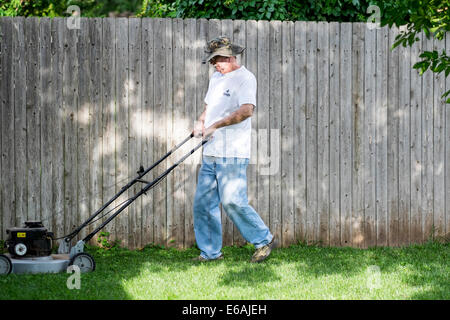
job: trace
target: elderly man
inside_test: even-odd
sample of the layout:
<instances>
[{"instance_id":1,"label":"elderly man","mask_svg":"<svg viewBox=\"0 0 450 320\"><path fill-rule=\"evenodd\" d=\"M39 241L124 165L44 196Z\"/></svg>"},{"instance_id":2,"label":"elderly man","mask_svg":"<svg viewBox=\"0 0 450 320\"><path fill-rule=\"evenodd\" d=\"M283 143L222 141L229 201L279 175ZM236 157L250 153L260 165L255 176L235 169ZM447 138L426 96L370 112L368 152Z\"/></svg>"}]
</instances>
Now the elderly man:
<instances>
[{"instance_id":1,"label":"elderly man","mask_svg":"<svg viewBox=\"0 0 450 320\"><path fill-rule=\"evenodd\" d=\"M195 260L204 261L223 259L222 248L222 237L221 216L219 206L220 202L227 214L247 241L255 246L256 250L252 257L251 262L260 262L268 257L274 245L273 235L258 214L248 203L246 170L249 162L251 142L251 117L256 104L256 93L257 85L255 76L243 66L237 63L236 56L246 49L232 43L228 37L219 37L208 42L208 56L202 63L209 62L215 67L216 72L211 77L205 100L205 108L194 129L194 135L198 137L211 138L203 147L203 159L198 178L198 182L193 206L194 218L194 226L196 241L201 253Z\"/></svg>"}]
</instances>

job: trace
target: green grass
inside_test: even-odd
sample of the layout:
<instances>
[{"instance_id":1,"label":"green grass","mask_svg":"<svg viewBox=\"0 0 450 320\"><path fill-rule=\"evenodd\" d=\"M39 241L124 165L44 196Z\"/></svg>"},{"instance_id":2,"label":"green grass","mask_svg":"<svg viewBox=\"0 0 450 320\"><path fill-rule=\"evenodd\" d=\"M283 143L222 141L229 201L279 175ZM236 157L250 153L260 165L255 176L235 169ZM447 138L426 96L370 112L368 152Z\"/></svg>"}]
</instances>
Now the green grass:
<instances>
[{"instance_id":1,"label":"green grass","mask_svg":"<svg viewBox=\"0 0 450 320\"><path fill-rule=\"evenodd\" d=\"M190 260L199 254L198 249L193 248L182 250L148 247L140 251L133 251L115 248L107 250L90 247L87 251L93 255L97 264L96 272L81 275L81 288L70 290L65 285L70 274L10 275L0 277L0 299L206 299L389 299L450 299L449 264L449 244L429 243L401 248L373 248L364 250L351 248L333 248L299 245L281 249L275 249L269 259L260 264L250 264L249 260L254 250L252 246L224 247L225 260L209 262L194 262Z\"/></svg>"}]
</instances>

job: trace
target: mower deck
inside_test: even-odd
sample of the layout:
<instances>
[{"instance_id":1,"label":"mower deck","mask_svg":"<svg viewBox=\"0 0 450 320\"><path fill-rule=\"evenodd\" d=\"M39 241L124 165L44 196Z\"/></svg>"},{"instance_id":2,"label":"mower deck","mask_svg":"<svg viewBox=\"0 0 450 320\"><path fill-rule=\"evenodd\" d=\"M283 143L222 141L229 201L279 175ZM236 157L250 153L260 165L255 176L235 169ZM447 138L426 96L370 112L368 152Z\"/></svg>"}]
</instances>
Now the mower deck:
<instances>
[{"instance_id":1,"label":"mower deck","mask_svg":"<svg viewBox=\"0 0 450 320\"><path fill-rule=\"evenodd\" d=\"M49 256L41 257L26 257L18 259L12 258L9 254L5 254L10 258L13 266L12 273L19 274L32 273L30 274L45 273L57 273L66 271L70 261L70 258L68 254L53 254Z\"/></svg>"}]
</instances>

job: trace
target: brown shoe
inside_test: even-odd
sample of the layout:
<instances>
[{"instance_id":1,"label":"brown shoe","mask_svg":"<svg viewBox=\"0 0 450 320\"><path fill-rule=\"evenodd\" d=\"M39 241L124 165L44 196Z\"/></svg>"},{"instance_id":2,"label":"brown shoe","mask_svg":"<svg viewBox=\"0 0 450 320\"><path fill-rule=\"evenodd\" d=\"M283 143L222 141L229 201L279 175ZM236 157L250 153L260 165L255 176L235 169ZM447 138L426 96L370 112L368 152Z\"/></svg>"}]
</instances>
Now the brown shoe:
<instances>
[{"instance_id":1,"label":"brown shoe","mask_svg":"<svg viewBox=\"0 0 450 320\"><path fill-rule=\"evenodd\" d=\"M274 237L271 242L268 244L264 246L257 249L256 250L252 257L251 262L254 263L258 263L264 261L270 254L272 249L275 248L275 244Z\"/></svg>"},{"instance_id":2,"label":"brown shoe","mask_svg":"<svg viewBox=\"0 0 450 320\"><path fill-rule=\"evenodd\" d=\"M214 259L207 259L203 257L200 254L199 256L192 259L192 261L196 261L205 262L212 261L223 260L224 258L223 254L220 255L220 256Z\"/></svg>"}]
</instances>

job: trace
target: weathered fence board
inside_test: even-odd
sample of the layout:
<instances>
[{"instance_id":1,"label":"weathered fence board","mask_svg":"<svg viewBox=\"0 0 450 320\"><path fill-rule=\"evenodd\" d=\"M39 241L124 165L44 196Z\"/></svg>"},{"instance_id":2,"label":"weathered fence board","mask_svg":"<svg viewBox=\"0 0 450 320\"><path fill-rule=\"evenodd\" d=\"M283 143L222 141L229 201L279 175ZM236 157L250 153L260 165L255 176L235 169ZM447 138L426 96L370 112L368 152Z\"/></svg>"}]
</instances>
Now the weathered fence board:
<instances>
[{"instance_id":1,"label":"weathered fence board","mask_svg":"<svg viewBox=\"0 0 450 320\"><path fill-rule=\"evenodd\" d=\"M423 36L411 47L390 49L399 30L360 23L347 23L125 18L80 18L80 28L69 28L66 18L0 18L0 142L0 217L1 239L6 238L5 229L38 218L59 237L71 231L135 177L140 165L148 167L189 134L204 107L204 97L213 69L207 64L201 64L207 40L224 34L248 48L238 60L255 74L258 82L257 105L252 121L252 156L248 170L249 201L284 246L301 241L326 245L359 247L404 245L426 241L431 237L447 237L450 226L450 110L440 97L450 87L450 79L428 72L421 76L412 67L423 50L450 48L450 40L438 41ZM163 181L133 204L105 228L112 239L132 249L152 243L182 247L195 244L192 207L201 155L198 151ZM222 209L223 245L243 245L245 241ZM184 147L146 176L146 180L152 180L191 148L192 144ZM141 189L136 185L111 205L115 207ZM103 217L80 234L85 235L108 217Z\"/></svg>"}]
</instances>

